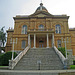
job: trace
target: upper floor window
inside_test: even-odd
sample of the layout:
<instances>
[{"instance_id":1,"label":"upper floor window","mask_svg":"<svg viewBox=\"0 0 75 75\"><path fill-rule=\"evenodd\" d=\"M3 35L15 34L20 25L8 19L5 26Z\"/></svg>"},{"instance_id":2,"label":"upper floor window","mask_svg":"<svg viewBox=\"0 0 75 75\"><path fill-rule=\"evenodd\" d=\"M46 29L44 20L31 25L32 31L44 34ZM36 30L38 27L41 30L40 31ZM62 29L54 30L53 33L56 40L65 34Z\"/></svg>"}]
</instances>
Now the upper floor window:
<instances>
[{"instance_id":1,"label":"upper floor window","mask_svg":"<svg viewBox=\"0 0 75 75\"><path fill-rule=\"evenodd\" d=\"M60 25L56 25L55 28L55 32L58 34L62 33L61 32L61 26Z\"/></svg>"},{"instance_id":2,"label":"upper floor window","mask_svg":"<svg viewBox=\"0 0 75 75\"><path fill-rule=\"evenodd\" d=\"M27 25L23 25L22 30L22 34L27 34Z\"/></svg>"},{"instance_id":3,"label":"upper floor window","mask_svg":"<svg viewBox=\"0 0 75 75\"><path fill-rule=\"evenodd\" d=\"M39 25L39 30L43 30L44 29L44 25Z\"/></svg>"}]
</instances>

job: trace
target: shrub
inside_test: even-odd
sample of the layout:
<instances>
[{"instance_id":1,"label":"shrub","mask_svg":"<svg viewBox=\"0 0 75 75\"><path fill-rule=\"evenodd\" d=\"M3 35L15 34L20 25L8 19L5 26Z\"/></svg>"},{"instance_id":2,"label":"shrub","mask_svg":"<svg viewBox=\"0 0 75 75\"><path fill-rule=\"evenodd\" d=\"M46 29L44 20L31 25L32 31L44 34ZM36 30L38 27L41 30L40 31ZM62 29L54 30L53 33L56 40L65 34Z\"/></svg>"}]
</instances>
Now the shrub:
<instances>
[{"instance_id":1,"label":"shrub","mask_svg":"<svg viewBox=\"0 0 75 75\"><path fill-rule=\"evenodd\" d=\"M3 54L1 52L0 54L0 66L1 64L1 60L2 62L1 58Z\"/></svg>"},{"instance_id":2,"label":"shrub","mask_svg":"<svg viewBox=\"0 0 75 75\"><path fill-rule=\"evenodd\" d=\"M75 65L70 65L70 69L75 69Z\"/></svg>"},{"instance_id":3,"label":"shrub","mask_svg":"<svg viewBox=\"0 0 75 75\"><path fill-rule=\"evenodd\" d=\"M0 53L0 58L3 54L5 53Z\"/></svg>"},{"instance_id":4,"label":"shrub","mask_svg":"<svg viewBox=\"0 0 75 75\"><path fill-rule=\"evenodd\" d=\"M5 51L5 47L1 47L1 50Z\"/></svg>"},{"instance_id":5,"label":"shrub","mask_svg":"<svg viewBox=\"0 0 75 75\"><path fill-rule=\"evenodd\" d=\"M0 57L1 62L0 65L3 66L8 66L9 64L9 60L11 60L12 56L12 52L7 52ZM14 59L17 55L14 51Z\"/></svg>"},{"instance_id":6,"label":"shrub","mask_svg":"<svg viewBox=\"0 0 75 75\"><path fill-rule=\"evenodd\" d=\"M1 64L1 54L0 56L0 66Z\"/></svg>"},{"instance_id":7,"label":"shrub","mask_svg":"<svg viewBox=\"0 0 75 75\"><path fill-rule=\"evenodd\" d=\"M61 48L63 47L57 49L66 57L66 53L65 48Z\"/></svg>"},{"instance_id":8,"label":"shrub","mask_svg":"<svg viewBox=\"0 0 75 75\"><path fill-rule=\"evenodd\" d=\"M75 60L73 60L73 65L75 65Z\"/></svg>"}]
</instances>

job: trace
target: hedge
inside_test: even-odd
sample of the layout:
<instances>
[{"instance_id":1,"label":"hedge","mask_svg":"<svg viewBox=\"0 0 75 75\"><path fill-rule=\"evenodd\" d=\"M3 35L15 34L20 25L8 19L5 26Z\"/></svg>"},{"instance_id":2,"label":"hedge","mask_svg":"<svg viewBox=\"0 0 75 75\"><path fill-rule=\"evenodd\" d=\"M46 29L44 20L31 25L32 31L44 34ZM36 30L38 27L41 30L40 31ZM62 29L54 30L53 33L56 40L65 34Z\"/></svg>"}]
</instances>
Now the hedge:
<instances>
[{"instance_id":1,"label":"hedge","mask_svg":"<svg viewBox=\"0 0 75 75\"><path fill-rule=\"evenodd\" d=\"M66 53L65 48L61 48L63 47L57 49L66 57Z\"/></svg>"},{"instance_id":2,"label":"hedge","mask_svg":"<svg viewBox=\"0 0 75 75\"><path fill-rule=\"evenodd\" d=\"M6 52L6 53L0 56L0 66L8 66L9 64L9 60L11 60L12 56L12 52ZM14 51L14 59L17 55Z\"/></svg>"},{"instance_id":3,"label":"hedge","mask_svg":"<svg viewBox=\"0 0 75 75\"><path fill-rule=\"evenodd\" d=\"M70 65L70 69L75 69L75 65Z\"/></svg>"},{"instance_id":4,"label":"hedge","mask_svg":"<svg viewBox=\"0 0 75 75\"><path fill-rule=\"evenodd\" d=\"M75 65L75 60L73 60L73 65Z\"/></svg>"}]
</instances>

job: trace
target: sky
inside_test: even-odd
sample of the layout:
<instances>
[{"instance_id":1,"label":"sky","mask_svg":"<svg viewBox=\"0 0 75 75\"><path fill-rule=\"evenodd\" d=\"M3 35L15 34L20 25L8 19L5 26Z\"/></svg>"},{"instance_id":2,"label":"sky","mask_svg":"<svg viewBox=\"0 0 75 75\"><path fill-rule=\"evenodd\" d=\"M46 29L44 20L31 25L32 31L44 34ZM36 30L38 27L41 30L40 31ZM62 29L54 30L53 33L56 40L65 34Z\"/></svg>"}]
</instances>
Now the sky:
<instances>
[{"instance_id":1,"label":"sky","mask_svg":"<svg viewBox=\"0 0 75 75\"><path fill-rule=\"evenodd\" d=\"M14 28L14 22L13 17L15 17L17 15L29 15L34 13L37 8L38 6L39 8L39 5L41 1L41 0L0 0L0 30L4 25L5 27L5 32L9 27ZM69 28L75 28L75 23L74 25L75 21L75 0L42 0L42 2L43 4L46 8L50 14L54 15L58 15L67 14L65 15L70 16L69 20L68 21Z\"/></svg>"}]
</instances>

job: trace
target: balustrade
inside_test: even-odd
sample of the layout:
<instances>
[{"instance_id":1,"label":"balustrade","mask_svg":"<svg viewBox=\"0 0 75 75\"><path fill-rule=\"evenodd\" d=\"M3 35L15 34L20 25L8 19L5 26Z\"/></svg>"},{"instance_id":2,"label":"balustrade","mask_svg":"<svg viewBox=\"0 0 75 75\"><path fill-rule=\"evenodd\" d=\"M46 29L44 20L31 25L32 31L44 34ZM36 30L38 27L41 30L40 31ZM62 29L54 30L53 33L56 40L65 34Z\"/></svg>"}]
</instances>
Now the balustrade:
<instances>
[{"instance_id":1,"label":"balustrade","mask_svg":"<svg viewBox=\"0 0 75 75\"><path fill-rule=\"evenodd\" d=\"M67 69L67 64L68 66L67 61L67 60L59 50L54 46L54 49L57 54L62 62L64 66L64 69Z\"/></svg>"},{"instance_id":2,"label":"balustrade","mask_svg":"<svg viewBox=\"0 0 75 75\"><path fill-rule=\"evenodd\" d=\"M28 45L23 51L19 53L19 54L15 59L11 60L9 60L9 69L13 69L23 56L24 55L25 55L27 51L28 51L30 47Z\"/></svg>"},{"instance_id":3,"label":"balustrade","mask_svg":"<svg viewBox=\"0 0 75 75\"><path fill-rule=\"evenodd\" d=\"M28 31L54 31L54 29L50 28L52 29L31 29Z\"/></svg>"}]
</instances>

